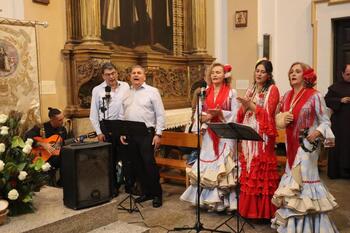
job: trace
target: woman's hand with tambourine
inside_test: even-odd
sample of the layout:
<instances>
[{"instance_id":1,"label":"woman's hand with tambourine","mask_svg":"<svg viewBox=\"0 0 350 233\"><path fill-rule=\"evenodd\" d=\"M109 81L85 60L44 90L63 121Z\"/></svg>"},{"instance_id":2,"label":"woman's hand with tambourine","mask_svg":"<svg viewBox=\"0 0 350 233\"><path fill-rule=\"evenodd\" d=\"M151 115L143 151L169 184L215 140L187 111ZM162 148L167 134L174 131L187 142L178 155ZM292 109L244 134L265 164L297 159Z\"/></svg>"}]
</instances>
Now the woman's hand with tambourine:
<instances>
[{"instance_id":1,"label":"woman's hand with tambourine","mask_svg":"<svg viewBox=\"0 0 350 233\"><path fill-rule=\"evenodd\" d=\"M322 136L321 132L317 130L312 131L311 133L309 133L307 137L306 137L308 141L312 143L313 141L314 143L316 139Z\"/></svg>"}]
</instances>

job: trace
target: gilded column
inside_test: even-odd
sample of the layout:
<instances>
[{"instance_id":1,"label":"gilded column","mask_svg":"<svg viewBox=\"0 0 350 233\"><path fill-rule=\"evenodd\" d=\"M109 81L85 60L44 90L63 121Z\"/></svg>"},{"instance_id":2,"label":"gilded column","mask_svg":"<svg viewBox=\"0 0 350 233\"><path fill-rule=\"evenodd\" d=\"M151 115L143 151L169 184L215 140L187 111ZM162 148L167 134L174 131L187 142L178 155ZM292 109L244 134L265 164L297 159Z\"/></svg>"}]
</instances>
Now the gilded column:
<instances>
[{"instance_id":1,"label":"gilded column","mask_svg":"<svg viewBox=\"0 0 350 233\"><path fill-rule=\"evenodd\" d=\"M185 34L185 53L196 55L201 55L207 53L206 48L206 1L202 0L192 0L190 1L186 1L185 8L185 23L186 27Z\"/></svg>"},{"instance_id":2,"label":"gilded column","mask_svg":"<svg viewBox=\"0 0 350 233\"><path fill-rule=\"evenodd\" d=\"M81 32L80 15L81 17L80 10L80 2L75 0L66 0L66 12L67 32L67 39L66 44L74 43L81 39Z\"/></svg>"},{"instance_id":3,"label":"gilded column","mask_svg":"<svg viewBox=\"0 0 350 233\"><path fill-rule=\"evenodd\" d=\"M206 54L206 5L206 1L200 0L192 0L193 5L192 10L192 22L194 31L193 46L193 54Z\"/></svg>"},{"instance_id":4,"label":"gilded column","mask_svg":"<svg viewBox=\"0 0 350 233\"><path fill-rule=\"evenodd\" d=\"M100 44L101 42L101 30L100 21L101 23L100 16L100 0L80 0L81 14L81 24L82 42L85 44Z\"/></svg>"},{"instance_id":5,"label":"gilded column","mask_svg":"<svg viewBox=\"0 0 350 233\"><path fill-rule=\"evenodd\" d=\"M184 11L183 0L174 0L173 3L173 51L175 56L181 56L184 50Z\"/></svg>"}]
</instances>

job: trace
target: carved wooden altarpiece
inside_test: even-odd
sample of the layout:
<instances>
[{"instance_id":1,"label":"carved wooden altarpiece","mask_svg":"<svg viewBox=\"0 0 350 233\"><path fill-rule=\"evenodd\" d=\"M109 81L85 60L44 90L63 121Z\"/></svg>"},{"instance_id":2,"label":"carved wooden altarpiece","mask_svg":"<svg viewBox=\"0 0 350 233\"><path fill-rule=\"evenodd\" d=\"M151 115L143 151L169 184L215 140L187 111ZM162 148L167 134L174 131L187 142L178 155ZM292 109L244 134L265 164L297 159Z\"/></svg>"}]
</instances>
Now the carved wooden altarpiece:
<instances>
[{"instance_id":1,"label":"carved wooden altarpiece","mask_svg":"<svg viewBox=\"0 0 350 233\"><path fill-rule=\"evenodd\" d=\"M62 51L65 59L66 74L68 79L68 105L66 109L67 117L85 117L89 115L89 110L92 88L103 81L99 72L102 63L109 60L116 65L119 71L119 79L128 81L131 66L137 64L141 65L146 69L147 83L158 88L161 94L166 109L190 107L191 96L193 91L204 76L206 68L214 59L206 53L206 31L205 0L168 0L172 14L171 27L171 48L159 50L157 46L147 45L127 47L103 40L103 29L101 17L103 13L102 0L66 0L67 24L67 40ZM131 0L135 1L144 1L148 3L156 0ZM124 0L114 0L118 2Z\"/></svg>"}]
</instances>

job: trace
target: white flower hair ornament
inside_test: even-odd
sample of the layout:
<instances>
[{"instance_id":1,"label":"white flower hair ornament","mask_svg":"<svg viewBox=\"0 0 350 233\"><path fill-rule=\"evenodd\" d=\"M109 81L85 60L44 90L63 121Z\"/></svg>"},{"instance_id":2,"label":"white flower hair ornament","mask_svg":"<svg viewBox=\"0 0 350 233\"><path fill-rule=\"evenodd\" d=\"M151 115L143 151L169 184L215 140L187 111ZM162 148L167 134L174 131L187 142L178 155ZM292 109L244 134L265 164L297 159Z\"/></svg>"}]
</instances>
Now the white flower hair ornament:
<instances>
[{"instance_id":1,"label":"white flower hair ornament","mask_svg":"<svg viewBox=\"0 0 350 233\"><path fill-rule=\"evenodd\" d=\"M224 67L225 78L230 78L231 77L231 73L232 67L230 64L225 64Z\"/></svg>"}]
</instances>

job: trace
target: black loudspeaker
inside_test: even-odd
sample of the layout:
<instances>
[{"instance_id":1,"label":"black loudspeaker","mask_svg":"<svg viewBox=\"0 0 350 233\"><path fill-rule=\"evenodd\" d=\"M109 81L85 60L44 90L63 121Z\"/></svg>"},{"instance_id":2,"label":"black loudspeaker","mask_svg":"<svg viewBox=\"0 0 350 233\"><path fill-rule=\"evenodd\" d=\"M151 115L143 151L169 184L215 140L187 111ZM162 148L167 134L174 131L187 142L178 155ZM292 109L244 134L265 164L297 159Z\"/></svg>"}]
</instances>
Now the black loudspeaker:
<instances>
[{"instance_id":1,"label":"black loudspeaker","mask_svg":"<svg viewBox=\"0 0 350 233\"><path fill-rule=\"evenodd\" d=\"M61 149L61 179L63 187L63 195L64 205L73 209L78 209L92 206L112 200L112 148L110 143L104 143L98 142L92 143L73 144L65 146Z\"/></svg>"}]
</instances>

